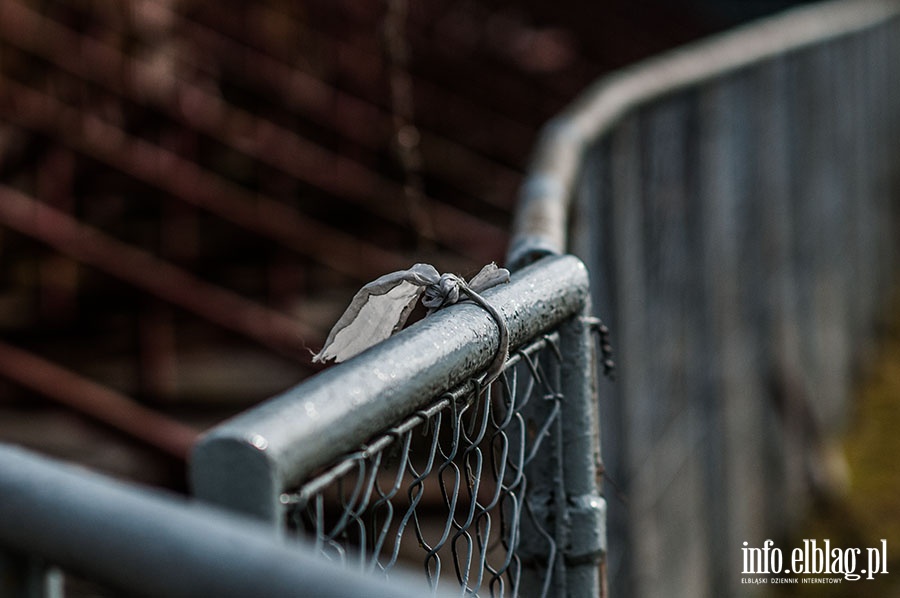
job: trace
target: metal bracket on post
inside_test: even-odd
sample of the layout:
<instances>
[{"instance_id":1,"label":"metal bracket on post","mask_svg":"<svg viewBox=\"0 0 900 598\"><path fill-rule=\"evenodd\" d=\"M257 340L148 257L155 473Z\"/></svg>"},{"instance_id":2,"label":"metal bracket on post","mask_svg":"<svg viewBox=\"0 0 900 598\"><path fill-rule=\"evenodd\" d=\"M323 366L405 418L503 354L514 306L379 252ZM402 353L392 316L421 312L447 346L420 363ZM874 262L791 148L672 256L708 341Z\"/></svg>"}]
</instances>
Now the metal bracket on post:
<instances>
[{"instance_id":1,"label":"metal bracket on post","mask_svg":"<svg viewBox=\"0 0 900 598\"><path fill-rule=\"evenodd\" d=\"M568 565L575 566L600 563L605 556L606 550L606 502L604 498L597 494L568 497L567 519L570 527L570 532L564 556Z\"/></svg>"}]
</instances>

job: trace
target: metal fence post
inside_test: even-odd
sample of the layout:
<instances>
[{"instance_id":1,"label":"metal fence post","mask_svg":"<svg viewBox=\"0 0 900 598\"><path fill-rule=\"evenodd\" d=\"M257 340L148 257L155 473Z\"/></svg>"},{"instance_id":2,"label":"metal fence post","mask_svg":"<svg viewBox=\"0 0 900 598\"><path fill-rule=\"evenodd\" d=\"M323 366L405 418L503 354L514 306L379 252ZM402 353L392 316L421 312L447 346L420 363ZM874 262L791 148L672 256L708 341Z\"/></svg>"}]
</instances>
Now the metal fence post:
<instances>
[{"instance_id":1,"label":"metal fence post","mask_svg":"<svg viewBox=\"0 0 900 598\"><path fill-rule=\"evenodd\" d=\"M563 475L566 502L565 509L568 531L563 550L568 597L606 596L604 565L606 546L606 503L600 492L599 476L602 471L593 338L588 323L590 304L588 299L581 317L573 317L559 328L562 359L560 371L563 405L561 414L563 467Z\"/></svg>"},{"instance_id":2,"label":"metal fence post","mask_svg":"<svg viewBox=\"0 0 900 598\"><path fill-rule=\"evenodd\" d=\"M523 574L522 596L568 596L573 598L605 596L606 502L600 495L599 476L601 472L599 426L594 360L594 347L588 317L590 306L587 300L582 312L568 319L559 328L559 367L546 367L548 376L555 378L550 387L559 388L559 395L532 405L527 415L533 422L547 419L547 411L559 408L559 415L554 422L555 429L541 441L550 445L529 464L528 472L531 515L535 521L523 518L519 552L526 564ZM552 572L541 569L548 562L552 563Z\"/></svg>"}]
</instances>

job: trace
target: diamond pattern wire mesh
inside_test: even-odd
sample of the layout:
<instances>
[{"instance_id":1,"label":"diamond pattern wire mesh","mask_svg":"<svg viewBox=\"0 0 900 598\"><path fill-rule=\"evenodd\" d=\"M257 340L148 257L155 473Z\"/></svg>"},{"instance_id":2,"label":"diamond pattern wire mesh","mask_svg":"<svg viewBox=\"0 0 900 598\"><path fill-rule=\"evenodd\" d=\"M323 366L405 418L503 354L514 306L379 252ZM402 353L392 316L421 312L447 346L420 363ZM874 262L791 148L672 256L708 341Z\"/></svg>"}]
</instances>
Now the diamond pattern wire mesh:
<instances>
[{"instance_id":1,"label":"diamond pattern wire mesh","mask_svg":"<svg viewBox=\"0 0 900 598\"><path fill-rule=\"evenodd\" d=\"M324 556L367 571L388 573L399 561L420 562L433 589L458 583L461 592L468 595L515 596L519 591L523 562L517 553L522 526L528 528L530 551L548 555L543 563L530 563L542 570L543 596L548 593L557 553L552 536L535 517L528 499L528 469L542 450L546 451L548 435L558 434L561 395L555 370L561 361L556 333L539 338L511 355L501 376L488 388L480 388L475 380L447 393L302 485L295 493L283 495L289 528L314 538L316 549Z\"/></svg>"}]
</instances>

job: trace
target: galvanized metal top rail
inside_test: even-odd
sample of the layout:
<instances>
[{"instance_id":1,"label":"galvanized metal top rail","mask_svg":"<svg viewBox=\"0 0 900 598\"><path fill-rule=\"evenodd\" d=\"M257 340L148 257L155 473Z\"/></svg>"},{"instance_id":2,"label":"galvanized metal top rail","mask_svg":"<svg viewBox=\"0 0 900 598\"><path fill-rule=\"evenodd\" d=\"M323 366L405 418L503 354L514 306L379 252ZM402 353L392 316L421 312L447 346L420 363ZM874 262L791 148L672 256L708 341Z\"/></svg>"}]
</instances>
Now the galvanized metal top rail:
<instances>
[{"instance_id":1,"label":"galvanized metal top rail","mask_svg":"<svg viewBox=\"0 0 900 598\"><path fill-rule=\"evenodd\" d=\"M334 367L214 429L197 444L192 457L191 471L194 494L280 525L283 509L281 493L297 485L317 468L358 447L359 442L395 425L436 396L473 378L491 362L498 344L499 332L495 321L483 308L464 302L443 310L344 363ZM588 277L584 264L570 255L541 261L514 274L510 284L490 289L483 295L500 313L508 325L511 350L546 332L583 310L588 298Z\"/></svg>"},{"instance_id":2,"label":"galvanized metal top rail","mask_svg":"<svg viewBox=\"0 0 900 598\"><path fill-rule=\"evenodd\" d=\"M864 30L900 14L900 3L896 0L837 0L829 3L800 8L711 37L626 68L600 80L585 92L567 109L544 126L533 160L522 186L507 257L508 267L515 269L543 255L566 253L570 204L576 189L582 160L587 152L588 146L637 109L661 97L671 95L693 85L732 73L792 51Z\"/></svg>"},{"instance_id":3,"label":"galvanized metal top rail","mask_svg":"<svg viewBox=\"0 0 900 598\"><path fill-rule=\"evenodd\" d=\"M400 572L394 573L393 584L315 558L309 548L295 542L281 541L273 537L270 530L256 522L179 497L138 488L7 445L0 445L0 548L22 556L32 556L133 595L179 597L209 596L243 598L250 596L419 596L429 593L423 582L407 578ZM0 578L0 594L9 595L12 581Z\"/></svg>"}]
</instances>

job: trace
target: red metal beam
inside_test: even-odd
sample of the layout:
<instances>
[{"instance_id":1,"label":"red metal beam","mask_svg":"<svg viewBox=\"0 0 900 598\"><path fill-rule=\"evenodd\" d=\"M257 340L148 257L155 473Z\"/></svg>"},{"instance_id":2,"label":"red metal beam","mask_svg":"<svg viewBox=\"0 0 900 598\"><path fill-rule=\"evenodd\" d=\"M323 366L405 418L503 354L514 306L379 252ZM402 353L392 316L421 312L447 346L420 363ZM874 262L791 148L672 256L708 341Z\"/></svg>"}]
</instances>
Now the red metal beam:
<instances>
[{"instance_id":1,"label":"red metal beam","mask_svg":"<svg viewBox=\"0 0 900 598\"><path fill-rule=\"evenodd\" d=\"M291 109L296 110L371 151L385 150L391 128L391 116L386 109L370 101L346 92L318 79L314 75L237 41L195 21L173 13L179 31L209 49L219 60L233 66L246 79L266 91L270 90ZM444 180L454 187L471 194L491 205L508 209L521 177L520 172L486 155L491 152L475 144L470 147L451 138L420 127L422 150L425 156L423 171ZM524 147L528 147L537 132L532 128L516 124L506 124L490 116L484 116L482 120L489 122L510 149L500 157L513 163ZM201 71L209 69L207 65L187 55L182 58ZM424 105L449 117L448 111L433 102ZM457 108L452 117L458 118ZM467 143L478 140L467 138ZM161 11L169 8L160 6Z\"/></svg>"},{"instance_id":2,"label":"red metal beam","mask_svg":"<svg viewBox=\"0 0 900 598\"><path fill-rule=\"evenodd\" d=\"M232 292L201 280L191 274L140 249L117 240L16 190L0 185L0 223L45 243L81 262L94 267L222 327L250 338L300 363L309 365L309 353L305 349L306 343L320 341L322 335L313 327L240 296Z\"/></svg>"},{"instance_id":3,"label":"red metal beam","mask_svg":"<svg viewBox=\"0 0 900 598\"><path fill-rule=\"evenodd\" d=\"M157 10L175 23L174 28L185 33L188 38L199 41L250 80L274 90L293 105L306 106L312 101L317 102L321 110L336 111L335 117L350 128L361 127L368 129L358 135L368 136L390 130L390 125L371 126L373 114L381 113L385 122L391 119L384 94L380 52L362 51L341 39L324 33L319 29L299 27L309 39L310 45L325 50L334 57L342 79L348 78L366 100L319 80L316 70L286 56L277 57L234 38L229 32L223 33L188 16L177 13L162 2L155 2ZM459 97L454 90L439 87L420 77L415 77L414 85L419 104L428 107L428 112L439 116L433 120L442 127L443 135L423 130L423 142L427 147L433 140L436 145L457 144L463 152L475 147L479 153L513 164L521 163L536 134L536 127L513 120L507 113L488 109L482 104ZM473 123L489 123L490 134L466 135L474 128ZM256 12L268 10L258 5L249 6L259 20L264 21L269 18ZM288 15L270 15L277 21L283 21ZM383 144L385 138L379 134L377 142ZM204 65L194 63L197 68L203 69ZM373 37L378 29L373 27ZM339 124L335 128L343 132Z\"/></svg>"},{"instance_id":4,"label":"red metal beam","mask_svg":"<svg viewBox=\"0 0 900 598\"><path fill-rule=\"evenodd\" d=\"M0 85L0 115L16 125L51 136L55 140L81 153L189 203L281 244L357 281L367 281L382 273L409 267L409 261L396 253L388 251L320 222L313 221L288 205L248 191L185 159L173 152L132 136L99 118L62 103L53 97L5 78Z\"/></svg>"},{"instance_id":5,"label":"red metal beam","mask_svg":"<svg viewBox=\"0 0 900 598\"><path fill-rule=\"evenodd\" d=\"M0 374L20 385L120 431L182 461L186 461L199 434L198 430L144 406L121 394L28 352L0 341Z\"/></svg>"},{"instance_id":6,"label":"red metal beam","mask_svg":"<svg viewBox=\"0 0 900 598\"><path fill-rule=\"evenodd\" d=\"M60 66L82 78L100 82L117 93L132 91L128 95L154 100L173 117L222 142L294 177L391 222L406 226L414 225L405 207L403 186L353 160L331 152L273 123L224 102L217 96L190 81L178 78L171 72L154 68L140 60L126 57L113 47L64 27L10 0L0 8L0 30L8 39L50 58ZM501 254L506 232L453 206L425 197L422 208L441 226L435 228L435 236L427 240L440 242L452 251L479 260L488 255ZM55 44L53 51L43 51L48 40ZM41 32L41 44L32 43L37 32ZM171 101L160 101L160 96L171 96ZM2 23L16 23L13 27Z\"/></svg>"}]
</instances>

